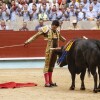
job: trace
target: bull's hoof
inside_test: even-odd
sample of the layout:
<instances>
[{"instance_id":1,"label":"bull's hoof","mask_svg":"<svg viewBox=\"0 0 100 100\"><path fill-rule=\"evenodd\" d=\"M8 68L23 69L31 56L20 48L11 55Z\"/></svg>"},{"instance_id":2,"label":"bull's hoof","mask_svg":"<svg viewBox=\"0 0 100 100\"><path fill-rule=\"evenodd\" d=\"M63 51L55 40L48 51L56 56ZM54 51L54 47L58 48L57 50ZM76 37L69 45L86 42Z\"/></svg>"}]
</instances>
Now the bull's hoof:
<instances>
[{"instance_id":1,"label":"bull's hoof","mask_svg":"<svg viewBox=\"0 0 100 100\"><path fill-rule=\"evenodd\" d=\"M100 92L100 86L98 86L98 92Z\"/></svg>"},{"instance_id":2,"label":"bull's hoof","mask_svg":"<svg viewBox=\"0 0 100 100\"><path fill-rule=\"evenodd\" d=\"M100 88L97 88L97 91L100 92Z\"/></svg>"},{"instance_id":3,"label":"bull's hoof","mask_svg":"<svg viewBox=\"0 0 100 100\"><path fill-rule=\"evenodd\" d=\"M85 90L85 87L81 87L80 90Z\"/></svg>"},{"instance_id":4,"label":"bull's hoof","mask_svg":"<svg viewBox=\"0 0 100 100\"><path fill-rule=\"evenodd\" d=\"M100 92L100 89L98 89L98 92Z\"/></svg>"},{"instance_id":5,"label":"bull's hoof","mask_svg":"<svg viewBox=\"0 0 100 100\"><path fill-rule=\"evenodd\" d=\"M99 90L95 89L94 88L93 93L97 93L98 91Z\"/></svg>"},{"instance_id":6,"label":"bull's hoof","mask_svg":"<svg viewBox=\"0 0 100 100\"><path fill-rule=\"evenodd\" d=\"M75 87L70 87L70 90L75 90Z\"/></svg>"}]
</instances>

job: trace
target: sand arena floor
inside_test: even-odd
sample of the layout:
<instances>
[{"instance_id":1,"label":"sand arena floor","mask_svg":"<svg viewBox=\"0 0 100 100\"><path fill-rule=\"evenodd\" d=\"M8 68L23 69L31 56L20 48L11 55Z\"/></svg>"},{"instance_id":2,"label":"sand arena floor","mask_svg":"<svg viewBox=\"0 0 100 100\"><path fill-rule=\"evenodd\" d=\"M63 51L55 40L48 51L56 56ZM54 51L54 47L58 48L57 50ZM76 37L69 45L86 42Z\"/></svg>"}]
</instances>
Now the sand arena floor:
<instances>
[{"instance_id":1,"label":"sand arena floor","mask_svg":"<svg viewBox=\"0 0 100 100\"><path fill-rule=\"evenodd\" d=\"M0 89L0 100L100 100L100 92L96 94L92 92L93 88L93 80L92 75L89 79L87 74L85 78L85 83L86 89L85 91L81 91L80 88L80 79L79 75L77 75L76 82L76 89L74 91L70 91L69 88L71 83L71 79L70 74L67 68L56 68L54 69L53 80L55 82L58 84L58 87L47 88L45 87L44 86L43 69L39 68L35 68L31 69L0 69L0 83L9 82L9 81L20 82L34 82L38 84L38 86L34 87L26 87L11 89Z\"/></svg>"}]
</instances>

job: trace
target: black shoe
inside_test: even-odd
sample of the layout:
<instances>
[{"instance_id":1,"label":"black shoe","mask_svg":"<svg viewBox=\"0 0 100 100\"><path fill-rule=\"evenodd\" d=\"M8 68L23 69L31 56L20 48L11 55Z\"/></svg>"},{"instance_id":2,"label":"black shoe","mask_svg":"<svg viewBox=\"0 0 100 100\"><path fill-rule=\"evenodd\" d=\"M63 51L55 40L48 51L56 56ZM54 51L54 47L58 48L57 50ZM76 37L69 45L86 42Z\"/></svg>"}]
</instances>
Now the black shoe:
<instances>
[{"instance_id":1,"label":"black shoe","mask_svg":"<svg viewBox=\"0 0 100 100\"><path fill-rule=\"evenodd\" d=\"M45 84L45 87L52 87L51 84Z\"/></svg>"},{"instance_id":2,"label":"black shoe","mask_svg":"<svg viewBox=\"0 0 100 100\"><path fill-rule=\"evenodd\" d=\"M57 84L55 83L50 83L51 86L53 86L57 87Z\"/></svg>"}]
</instances>

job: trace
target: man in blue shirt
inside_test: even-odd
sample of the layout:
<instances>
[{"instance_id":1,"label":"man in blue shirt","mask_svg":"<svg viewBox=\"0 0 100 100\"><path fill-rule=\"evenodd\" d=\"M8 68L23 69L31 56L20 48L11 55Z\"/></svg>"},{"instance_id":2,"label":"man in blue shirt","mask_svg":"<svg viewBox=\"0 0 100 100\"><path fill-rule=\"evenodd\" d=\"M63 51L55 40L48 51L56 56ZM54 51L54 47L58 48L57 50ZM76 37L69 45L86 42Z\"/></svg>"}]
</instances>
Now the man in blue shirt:
<instances>
[{"instance_id":1,"label":"man in blue shirt","mask_svg":"<svg viewBox=\"0 0 100 100\"><path fill-rule=\"evenodd\" d=\"M39 29L40 28L44 26L43 22L44 24L43 19L40 19L39 21L39 25L38 25L35 27L35 31L38 31Z\"/></svg>"}]
</instances>

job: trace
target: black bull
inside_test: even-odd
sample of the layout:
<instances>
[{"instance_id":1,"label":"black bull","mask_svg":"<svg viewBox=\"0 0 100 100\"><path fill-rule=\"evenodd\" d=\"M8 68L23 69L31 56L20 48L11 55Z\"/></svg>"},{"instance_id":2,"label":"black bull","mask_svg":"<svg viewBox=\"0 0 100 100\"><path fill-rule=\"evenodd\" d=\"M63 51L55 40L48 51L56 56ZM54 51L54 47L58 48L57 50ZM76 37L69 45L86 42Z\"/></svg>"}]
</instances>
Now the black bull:
<instances>
[{"instance_id":1,"label":"black bull","mask_svg":"<svg viewBox=\"0 0 100 100\"><path fill-rule=\"evenodd\" d=\"M87 71L93 75L94 83L94 87L93 91L96 92L98 92L100 89L100 42L99 40L85 39L76 39L68 52L67 53L67 54L64 59L60 64L60 67L64 67L63 66L68 64L68 68L71 74L72 82L70 89L73 90L75 89L75 78L76 74L80 74L81 84L81 88L79 89L84 90L85 90L84 79L86 71L87 68L89 70ZM60 49L62 50L55 50L55 54L56 52L58 56L59 55L60 58L64 49ZM97 87L97 75L99 74L99 84ZM97 74L96 70L98 67L98 74ZM66 48L65 46L64 48Z\"/></svg>"}]
</instances>

